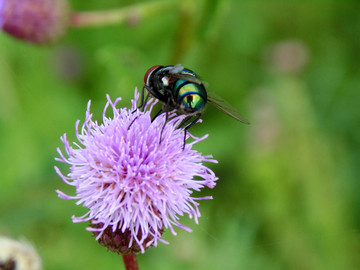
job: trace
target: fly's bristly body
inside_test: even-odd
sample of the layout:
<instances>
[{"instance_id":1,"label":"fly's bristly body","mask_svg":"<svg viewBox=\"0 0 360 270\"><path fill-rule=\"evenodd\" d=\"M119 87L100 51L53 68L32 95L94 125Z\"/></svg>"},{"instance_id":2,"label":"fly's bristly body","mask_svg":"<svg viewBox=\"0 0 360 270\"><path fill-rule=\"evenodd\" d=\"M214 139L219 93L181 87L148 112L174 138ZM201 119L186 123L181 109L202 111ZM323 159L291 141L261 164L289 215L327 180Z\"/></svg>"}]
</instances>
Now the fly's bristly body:
<instances>
[{"instance_id":1,"label":"fly's bristly body","mask_svg":"<svg viewBox=\"0 0 360 270\"><path fill-rule=\"evenodd\" d=\"M179 65L173 66L155 66L149 69L145 75L144 79L145 83L144 87L149 91L147 92L165 104L163 105L175 109L181 113L189 115L197 115L203 110L207 101L207 93L204 86L197 75L193 71L186 69Z\"/></svg>"},{"instance_id":2,"label":"fly's bristly body","mask_svg":"<svg viewBox=\"0 0 360 270\"><path fill-rule=\"evenodd\" d=\"M197 74L191 70L185 68L181 65L173 65L167 66L157 65L150 68L146 73L144 77L144 81L145 83L142 90L141 103L138 108L142 109L145 107L147 100L151 95L163 103L162 109L159 112L155 117L164 111L166 114L166 121L168 118L168 112L173 109L188 116L184 121L182 126L185 126L184 144L183 147L185 147L186 131L199 120L206 105L208 103L233 118L248 125L250 123L244 118L227 102L215 94L207 92L204 85ZM145 88L148 93L145 98ZM162 130L164 129L166 122L165 123ZM160 135L160 143L161 141L161 133Z\"/></svg>"}]
</instances>

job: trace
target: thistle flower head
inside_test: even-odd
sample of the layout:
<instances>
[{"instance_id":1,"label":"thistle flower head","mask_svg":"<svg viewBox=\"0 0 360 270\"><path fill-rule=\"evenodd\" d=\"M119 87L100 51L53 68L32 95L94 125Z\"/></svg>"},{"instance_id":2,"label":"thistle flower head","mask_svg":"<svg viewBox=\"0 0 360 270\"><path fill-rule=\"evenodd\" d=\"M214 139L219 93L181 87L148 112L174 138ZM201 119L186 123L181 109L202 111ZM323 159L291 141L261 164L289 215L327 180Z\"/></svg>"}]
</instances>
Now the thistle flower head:
<instances>
[{"instance_id":1,"label":"thistle flower head","mask_svg":"<svg viewBox=\"0 0 360 270\"><path fill-rule=\"evenodd\" d=\"M0 29L6 32L12 36L32 43L43 44L54 42L63 36L68 26L70 18L70 6L66 0L0 0Z\"/></svg>"},{"instance_id":2,"label":"thistle flower head","mask_svg":"<svg viewBox=\"0 0 360 270\"><path fill-rule=\"evenodd\" d=\"M150 115L155 102L149 101L144 113L136 109L136 103L139 95L135 91L135 97L132 101L132 109L116 108L120 98L112 102L109 96L103 114L103 123L98 123L92 119L89 101L86 113L85 121L79 131L79 121L76 122L76 133L78 142L71 146L65 134L61 137L65 150L65 154L58 148L60 158L56 159L70 165L70 171L65 177L56 166L55 169L64 182L76 188L76 193L73 197L57 191L60 198L65 199L74 199L88 209L87 213L81 217L73 217L73 222L91 222L88 230L93 232L100 244L115 252L124 254L129 253L144 252L147 247L156 246L158 241L165 242L161 237L164 229L170 229L175 236L175 226L191 232L191 229L179 223L179 217L186 214L197 223L200 216L198 201L212 197L192 197L193 191L199 191L205 187L213 188L217 179L213 171L206 167L203 162L217 162L210 156L204 156L197 151L192 149L193 145L207 137L197 138L189 134L193 138L192 142L187 144L183 147L184 129L178 128L185 116L171 113L163 131L160 144L160 134L165 122L165 115L161 114L152 121ZM105 115L109 107L114 115L110 118Z\"/></svg>"}]
</instances>

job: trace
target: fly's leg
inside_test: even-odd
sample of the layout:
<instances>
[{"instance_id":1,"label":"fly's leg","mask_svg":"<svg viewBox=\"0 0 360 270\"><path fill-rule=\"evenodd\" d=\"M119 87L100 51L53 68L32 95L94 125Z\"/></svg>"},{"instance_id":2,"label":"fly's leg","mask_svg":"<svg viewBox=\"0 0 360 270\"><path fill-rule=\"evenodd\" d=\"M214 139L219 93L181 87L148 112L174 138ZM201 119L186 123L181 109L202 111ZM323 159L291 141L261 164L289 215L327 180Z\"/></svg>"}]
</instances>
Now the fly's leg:
<instances>
[{"instance_id":1,"label":"fly's leg","mask_svg":"<svg viewBox=\"0 0 360 270\"><path fill-rule=\"evenodd\" d=\"M168 120L169 110L170 106L169 105L170 99L168 99L164 107L164 108L161 109L153 119L155 119L163 110L165 113L165 121L160 133L160 137L159 144L161 144L162 138L162 134L164 130L166 124Z\"/></svg>"},{"instance_id":2,"label":"fly's leg","mask_svg":"<svg viewBox=\"0 0 360 270\"><path fill-rule=\"evenodd\" d=\"M128 127L128 131L132 125L138 117L137 115L132 121Z\"/></svg>"},{"instance_id":3,"label":"fly's leg","mask_svg":"<svg viewBox=\"0 0 360 270\"><path fill-rule=\"evenodd\" d=\"M148 86L146 85L144 85L142 89L140 104L136 109L131 112L133 113L138 109L140 109L141 112L143 112L150 95L150 90ZM138 117L137 115L133 120L128 127L128 131L132 125ZM147 94L145 98L144 92L145 93L145 89L149 90Z\"/></svg>"},{"instance_id":4,"label":"fly's leg","mask_svg":"<svg viewBox=\"0 0 360 270\"><path fill-rule=\"evenodd\" d=\"M141 110L143 113L145 109L145 107L148 101L150 96L150 92L148 92L146 96L144 102L143 100L143 104L141 104L141 106L138 107L142 109Z\"/></svg>"},{"instance_id":5,"label":"fly's leg","mask_svg":"<svg viewBox=\"0 0 360 270\"><path fill-rule=\"evenodd\" d=\"M187 130L191 127L196 123L198 122L201 117L201 114L197 114L196 116L191 123L187 125L184 129L184 136L183 147L183 151L185 148L185 144L187 132ZM184 120L184 122L180 125L183 126L191 119L191 117L189 118Z\"/></svg>"},{"instance_id":6,"label":"fly's leg","mask_svg":"<svg viewBox=\"0 0 360 270\"><path fill-rule=\"evenodd\" d=\"M133 111L131 112L133 113L138 109L139 109L143 112L149 98L151 90L149 87L150 86L144 85L142 88L141 96L140 101L140 105ZM145 89L149 91L148 92L145 98Z\"/></svg>"},{"instance_id":7,"label":"fly's leg","mask_svg":"<svg viewBox=\"0 0 360 270\"><path fill-rule=\"evenodd\" d=\"M191 116L187 116L177 128L181 128L185 127L188 122L193 118L192 114Z\"/></svg>"}]
</instances>

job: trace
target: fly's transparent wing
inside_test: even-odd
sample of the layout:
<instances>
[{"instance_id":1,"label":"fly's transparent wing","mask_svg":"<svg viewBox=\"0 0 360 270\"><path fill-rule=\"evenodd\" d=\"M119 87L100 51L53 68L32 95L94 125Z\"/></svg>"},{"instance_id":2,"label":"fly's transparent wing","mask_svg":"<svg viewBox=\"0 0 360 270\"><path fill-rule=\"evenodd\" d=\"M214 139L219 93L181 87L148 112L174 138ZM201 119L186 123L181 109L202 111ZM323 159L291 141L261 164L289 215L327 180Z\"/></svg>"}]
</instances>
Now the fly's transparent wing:
<instances>
[{"instance_id":1,"label":"fly's transparent wing","mask_svg":"<svg viewBox=\"0 0 360 270\"><path fill-rule=\"evenodd\" d=\"M183 72L185 68L181 65L180 64L176 64L169 70L169 74L171 74L171 77L184 80L187 81L198 84L202 84L202 82L196 75L189 73L185 73Z\"/></svg>"},{"instance_id":2,"label":"fly's transparent wing","mask_svg":"<svg viewBox=\"0 0 360 270\"><path fill-rule=\"evenodd\" d=\"M228 115L236 120L246 124L250 124L250 122L240 115L240 113L226 101L214 93L212 92L208 92L208 97L207 102L210 104L214 107Z\"/></svg>"},{"instance_id":3,"label":"fly's transparent wing","mask_svg":"<svg viewBox=\"0 0 360 270\"><path fill-rule=\"evenodd\" d=\"M172 74L172 77L179 79L180 79L194 83L199 85L202 84L202 81L198 78L191 75L179 73L180 74Z\"/></svg>"},{"instance_id":4,"label":"fly's transparent wing","mask_svg":"<svg viewBox=\"0 0 360 270\"><path fill-rule=\"evenodd\" d=\"M184 68L181 64L177 64L173 66L172 66L170 70L169 71L170 74L174 75L179 73L184 70Z\"/></svg>"}]
</instances>

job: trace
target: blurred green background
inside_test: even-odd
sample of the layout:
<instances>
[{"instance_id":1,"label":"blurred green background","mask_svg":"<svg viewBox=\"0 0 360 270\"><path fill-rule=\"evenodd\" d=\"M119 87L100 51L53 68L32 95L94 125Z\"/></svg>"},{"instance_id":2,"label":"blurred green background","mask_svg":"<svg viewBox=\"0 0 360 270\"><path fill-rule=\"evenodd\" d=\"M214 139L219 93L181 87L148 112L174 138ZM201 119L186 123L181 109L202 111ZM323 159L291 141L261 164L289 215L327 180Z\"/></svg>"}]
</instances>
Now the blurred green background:
<instances>
[{"instance_id":1,"label":"blurred green background","mask_svg":"<svg viewBox=\"0 0 360 270\"><path fill-rule=\"evenodd\" d=\"M142 87L144 74L152 65L180 63L196 72L209 84L208 88L230 101L251 122L250 126L242 125L213 108L207 107L202 123L190 129L197 137L209 133L209 138L195 147L204 154L212 154L219 164L209 164L220 179L215 189L202 192L215 198L211 201L202 201L200 207L202 214L199 226L186 217L181 220L194 230L191 234L178 229L176 238L166 231L164 237L171 245L160 244L138 256L140 269L327 269L360 269L359 229L360 223L360 165L360 30L359 3L350 1L264 1L202 0L179 2L172 7L128 23L117 25L70 29L62 41L50 46L36 46L16 40L3 33L0 37L0 214L0 233L16 238L23 236L33 243L43 259L44 269L123 269L122 259L99 245L85 229L88 224L72 224L71 215L82 215L86 211L73 202L57 199L56 188L73 195L75 191L64 184L53 169L55 165L66 168L54 161L57 146L62 146L59 138L65 131L71 141L75 139L74 125L77 119L84 120L86 105L91 98L93 113L100 120L107 93L113 98L122 96L122 106L129 106L135 87ZM125 6L135 1L74 1L70 2L75 10L102 10Z\"/></svg>"}]
</instances>

